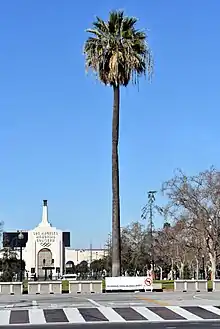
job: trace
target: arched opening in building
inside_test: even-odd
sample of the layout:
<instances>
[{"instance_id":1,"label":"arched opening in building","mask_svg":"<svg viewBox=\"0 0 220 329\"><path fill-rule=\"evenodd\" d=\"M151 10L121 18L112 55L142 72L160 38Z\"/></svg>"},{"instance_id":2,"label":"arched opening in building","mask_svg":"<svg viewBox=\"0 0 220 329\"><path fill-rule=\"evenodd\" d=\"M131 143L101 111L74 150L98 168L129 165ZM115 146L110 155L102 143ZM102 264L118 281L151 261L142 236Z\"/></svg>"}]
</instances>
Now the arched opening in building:
<instances>
[{"instance_id":1,"label":"arched opening in building","mask_svg":"<svg viewBox=\"0 0 220 329\"><path fill-rule=\"evenodd\" d=\"M65 268L66 266L66 274L74 274L75 272L75 266L73 261L69 261L67 262Z\"/></svg>"},{"instance_id":2,"label":"arched opening in building","mask_svg":"<svg viewBox=\"0 0 220 329\"><path fill-rule=\"evenodd\" d=\"M38 253L37 264L38 262L38 277L40 278L47 277L47 273L49 269L50 272L50 268L52 271L53 265L54 267L53 262L52 253L50 249L46 248L42 248Z\"/></svg>"}]
</instances>

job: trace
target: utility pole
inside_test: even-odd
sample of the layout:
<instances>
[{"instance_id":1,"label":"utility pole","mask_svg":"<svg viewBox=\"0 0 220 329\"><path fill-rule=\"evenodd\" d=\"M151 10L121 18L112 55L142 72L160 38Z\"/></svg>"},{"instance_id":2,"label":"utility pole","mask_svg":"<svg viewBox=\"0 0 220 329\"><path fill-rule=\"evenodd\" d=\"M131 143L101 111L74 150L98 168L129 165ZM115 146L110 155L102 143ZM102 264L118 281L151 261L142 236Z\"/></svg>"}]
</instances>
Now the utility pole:
<instances>
[{"instance_id":1,"label":"utility pole","mask_svg":"<svg viewBox=\"0 0 220 329\"><path fill-rule=\"evenodd\" d=\"M148 202L146 206L142 209L142 213L141 217L146 220L148 217L149 214L149 220L150 238L150 246L151 264L151 270L153 273L154 269L154 251L153 230L154 226L153 219L153 211L155 207L154 202L155 204L155 194L158 192L153 190L149 191L148 192Z\"/></svg>"},{"instance_id":2,"label":"utility pole","mask_svg":"<svg viewBox=\"0 0 220 329\"><path fill-rule=\"evenodd\" d=\"M154 271L154 251L153 234L153 226L154 228L153 221L153 210L155 199L155 197L156 191L149 191L148 194L149 211L150 229L151 248L151 270Z\"/></svg>"},{"instance_id":3,"label":"utility pole","mask_svg":"<svg viewBox=\"0 0 220 329\"><path fill-rule=\"evenodd\" d=\"M90 242L90 252L89 263L90 275L92 278L93 275L91 267L92 259L92 242Z\"/></svg>"},{"instance_id":4,"label":"utility pole","mask_svg":"<svg viewBox=\"0 0 220 329\"><path fill-rule=\"evenodd\" d=\"M90 265L92 262L92 242L90 242Z\"/></svg>"}]
</instances>

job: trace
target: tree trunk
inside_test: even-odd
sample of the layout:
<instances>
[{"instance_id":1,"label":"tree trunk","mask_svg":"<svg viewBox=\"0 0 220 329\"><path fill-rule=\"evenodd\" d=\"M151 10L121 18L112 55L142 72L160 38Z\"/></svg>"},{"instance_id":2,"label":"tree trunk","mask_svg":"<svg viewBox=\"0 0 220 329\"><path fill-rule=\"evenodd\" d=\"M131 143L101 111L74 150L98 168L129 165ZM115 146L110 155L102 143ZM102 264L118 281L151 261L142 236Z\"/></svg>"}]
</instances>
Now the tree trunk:
<instances>
[{"instance_id":1,"label":"tree trunk","mask_svg":"<svg viewBox=\"0 0 220 329\"><path fill-rule=\"evenodd\" d=\"M215 252L211 253L211 252L209 253L211 265L211 279L212 281L215 280L216 276L216 254Z\"/></svg>"},{"instance_id":2,"label":"tree trunk","mask_svg":"<svg viewBox=\"0 0 220 329\"><path fill-rule=\"evenodd\" d=\"M116 277L121 275L121 248L120 227L120 207L119 184L119 167L118 154L119 132L119 117L120 95L120 90L119 86L113 86L114 96L113 112L112 127L112 276Z\"/></svg>"},{"instance_id":3,"label":"tree trunk","mask_svg":"<svg viewBox=\"0 0 220 329\"><path fill-rule=\"evenodd\" d=\"M175 260L171 259L171 280L174 280L174 274L173 276L174 272L174 261Z\"/></svg>"},{"instance_id":4,"label":"tree trunk","mask_svg":"<svg viewBox=\"0 0 220 329\"><path fill-rule=\"evenodd\" d=\"M180 269L180 274L181 272L180 277L182 279L184 279L184 264L185 263L181 262Z\"/></svg>"},{"instance_id":5,"label":"tree trunk","mask_svg":"<svg viewBox=\"0 0 220 329\"><path fill-rule=\"evenodd\" d=\"M199 262L197 258L196 259L196 280L199 280Z\"/></svg>"},{"instance_id":6,"label":"tree trunk","mask_svg":"<svg viewBox=\"0 0 220 329\"><path fill-rule=\"evenodd\" d=\"M179 279L184 279L184 263L183 262L179 262L181 263L177 264L177 266L179 274Z\"/></svg>"}]
</instances>

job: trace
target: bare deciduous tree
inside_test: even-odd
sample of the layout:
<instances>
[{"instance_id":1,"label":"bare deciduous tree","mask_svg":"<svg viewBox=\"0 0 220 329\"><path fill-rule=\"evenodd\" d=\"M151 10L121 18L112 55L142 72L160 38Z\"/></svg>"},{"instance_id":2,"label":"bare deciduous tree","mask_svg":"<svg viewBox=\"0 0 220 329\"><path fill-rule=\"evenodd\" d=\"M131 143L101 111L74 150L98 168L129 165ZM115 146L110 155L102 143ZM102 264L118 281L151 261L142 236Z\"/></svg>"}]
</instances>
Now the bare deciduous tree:
<instances>
[{"instance_id":1,"label":"bare deciduous tree","mask_svg":"<svg viewBox=\"0 0 220 329\"><path fill-rule=\"evenodd\" d=\"M186 236L187 240L191 236L197 237L197 240L194 239L194 249L197 243L197 253L199 248L204 249L205 244L210 258L212 270L212 279L215 279L216 271L216 263L219 256L220 221L220 174L213 166L209 169L196 175L187 177L180 169L176 174L174 178L164 183L162 190L169 200L168 207L170 215L175 219L180 217L181 215L187 218L188 229L190 234ZM186 244L192 244L192 241L186 241Z\"/></svg>"}]
</instances>

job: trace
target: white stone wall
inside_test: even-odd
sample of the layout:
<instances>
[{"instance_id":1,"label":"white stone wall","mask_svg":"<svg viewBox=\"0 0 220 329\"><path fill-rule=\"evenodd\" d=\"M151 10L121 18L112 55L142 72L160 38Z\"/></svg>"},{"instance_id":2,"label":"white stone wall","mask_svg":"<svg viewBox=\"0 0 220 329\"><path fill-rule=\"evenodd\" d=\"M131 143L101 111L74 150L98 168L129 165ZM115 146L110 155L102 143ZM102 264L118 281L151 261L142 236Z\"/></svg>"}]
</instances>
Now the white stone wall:
<instances>
[{"instance_id":1,"label":"white stone wall","mask_svg":"<svg viewBox=\"0 0 220 329\"><path fill-rule=\"evenodd\" d=\"M87 261L89 264L91 260L92 261L100 259L107 255L107 250L103 249L91 249L93 250L87 249L74 249L66 248L65 251L65 263L68 263L66 262L71 261L76 265L83 261Z\"/></svg>"},{"instance_id":2,"label":"white stone wall","mask_svg":"<svg viewBox=\"0 0 220 329\"><path fill-rule=\"evenodd\" d=\"M76 265L83 261L88 261L86 262L90 263L91 256L91 252L90 249L77 249L65 248L65 264L69 261L71 261ZM26 248L24 248L23 253L23 258L26 264L26 270L31 271L31 267L35 267L36 260L36 256L34 252L34 249L32 249L32 243L28 243ZM92 261L93 261L97 259L101 259L105 256L107 255L107 250L101 249L92 249ZM60 267L62 270L62 266L60 262L61 260L62 262L62 257L58 257L54 256L55 263L55 267ZM52 249L52 254L55 255L55 250L59 248L55 247L53 248ZM17 251L17 258L19 259L20 255L19 251ZM3 252L0 251L0 259L2 256Z\"/></svg>"}]
</instances>

